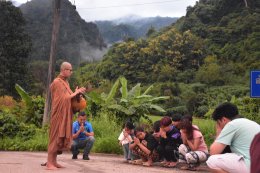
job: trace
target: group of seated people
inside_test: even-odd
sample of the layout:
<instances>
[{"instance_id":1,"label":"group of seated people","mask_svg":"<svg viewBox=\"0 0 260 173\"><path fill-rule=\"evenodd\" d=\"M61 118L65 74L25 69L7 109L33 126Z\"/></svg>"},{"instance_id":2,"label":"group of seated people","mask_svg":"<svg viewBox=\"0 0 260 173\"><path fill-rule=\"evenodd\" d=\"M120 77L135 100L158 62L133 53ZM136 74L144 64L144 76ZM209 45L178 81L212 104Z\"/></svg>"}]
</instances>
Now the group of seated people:
<instances>
[{"instance_id":1,"label":"group of seated people","mask_svg":"<svg viewBox=\"0 0 260 173\"><path fill-rule=\"evenodd\" d=\"M260 126L255 122L242 117L238 114L238 110L236 106L230 103L223 103L215 109L212 115L213 120L216 121L216 138L209 150L205 142L204 137L198 126L192 124L192 116L176 114L171 114L162 118L154 123L152 132L147 132L142 126L134 127L133 122L126 122L122 131L118 139L120 144L123 146L125 159L130 163L137 164L141 164L144 166L150 166L155 162L160 162L160 165L171 168L172 167L176 167L180 169L186 169L195 171L201 163L206 162L209 171L219 173L223 173L227 172L234 173L253 173L259 171L259 167L252 167L250 172L250 155L249 153L251 144L255 136L260 133Z\"/></svg>"}]
</instances>

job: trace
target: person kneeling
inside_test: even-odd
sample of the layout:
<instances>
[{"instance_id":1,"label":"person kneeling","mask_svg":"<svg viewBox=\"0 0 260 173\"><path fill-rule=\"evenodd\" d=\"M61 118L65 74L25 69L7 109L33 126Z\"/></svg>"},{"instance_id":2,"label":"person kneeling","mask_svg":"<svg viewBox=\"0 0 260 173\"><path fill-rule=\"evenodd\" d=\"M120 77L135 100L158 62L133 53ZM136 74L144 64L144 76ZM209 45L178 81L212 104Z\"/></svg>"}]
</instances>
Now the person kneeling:
<instances>
[{"instance_id":1,"label":"person kneeling","mask_svg":"<svg viewBox=\"0 0 260 173\"><path fill-rule=\"evenodd\" d=\"M86 116L85 112L80 112L78 115L77 122L76 120L73 124L72 134L73 132L73 144L72 142L71 150L73 155L72 159L77 159L77 155L79 154L79 149L84 149L83 158L85 160L89 160L89 153L95 141L94 134L92 126L90 122L86 121L87 116Z\"/></svg>"}]
</instances>

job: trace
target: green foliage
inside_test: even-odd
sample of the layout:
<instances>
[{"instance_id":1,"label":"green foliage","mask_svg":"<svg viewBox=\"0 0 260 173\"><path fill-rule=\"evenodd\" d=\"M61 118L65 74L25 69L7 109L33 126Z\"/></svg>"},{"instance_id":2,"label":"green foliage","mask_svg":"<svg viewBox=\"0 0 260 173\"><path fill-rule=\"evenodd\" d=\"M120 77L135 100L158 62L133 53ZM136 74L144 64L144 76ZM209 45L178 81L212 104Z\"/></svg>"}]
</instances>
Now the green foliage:
<instances>
[{"instance_id":1,"label":"green foliage","mask_svg":"<svg viewBox=\"0 0 260 173\"><path fill-rule=\"evenodd\" d=\"M0 29L0 67L1 71L0 76L0 96L7 95L12 96L16 98L17 94L14 88L15 82L23 86L28 89L30 86L30 76L28 71L28 67L27 65L29 61L28 57L31 46L30 37L26 34L24 29L25 21L19 8L12 5L12 2L8 1L0 1L0 24L1 22Z\"/></svg>"},{"instance_id":2,"label":"green foliage","mask_svg":"<svg viewBox=\"0 0 260 173\"><path fill-rule=\"evenodd\" d=\"M231 102L238 106L239 112L240 115L244 116L244 117L254 121L260 124L260 100L256 98L244 97L240 98L232 97Z\"/></svg>"},{"instance_id":3,"label":"green foliage","mask_svg":"<svg viewBox=\"0 0 260 173\"><path fill-rule=\"evenodd\" d=\"M29 96L29 94L23 90L24 89L17 84L16 85L15 87L17 91L22 98L26 105L26 108L23 112L22 110L22 115L24 119L24 122L29 123L35 124L37 127L41 127L42 123L43 116L44 110L44 104L45 100L41 96L33 97Z\"/></svg>"},{"instance_id":4,"label":"green foliage","mask_svg":"<svg viewBox=\"0 0 260 173\"><path fill-rule=\"evenodd\" d=\"M48 141L48 135L47 130L46 128L42 129L40 129L34 128L34 135L30 138L22 138L21 136L17 136L13 138L5 137L1 140L0 146L0 150L17 151L47 151Z\"/></svg>"},{"instance_id":5,"label":"green foliage","mask_svg":"<svg viewBox=\"0 0 260 173\"><path fill-rule=\"evenodd\" d=\"M122 149L118 142L117 138L110 138L113 136L106 136L108 137L99 138L95 141L94 148L94 152L101 153L109 153L118 154L122 154ZM113 137L115 137L114 135Z\"/></svg>"},{"instance_id":6,"label":"green foliage","mask_svg":"<svg viewBox=\"0 0 260 173\"><path fill-rule=\"evenodd\" d=\"M7 137L9 138L13 138L17 136L23 140L28 140L32 138L35 134L35 129L36 129L35 125L32 124L28 125L23 123L23 122L18 121L16 117L12 114L8 113L0 113L0 137L3 138Z\"/></svg>"},{"instance_id":7,"label":"green foliage","mask_svg":"<svg viewBox=\"0 0 260 173\"><path fill-rule=\"evenodd\" d=\"M7 114L3 113L0 113L0 134L1 138L2 138L6 136L10 137L11 138L12 138L17 135L17 131L18 133L20 129L20 125L19 123L14 116L8 113Z\"/></svg>"},{"instance_id":8,"label":"green foliage","mask_svg":"<svg viewBox=\"0 0 260 173\"><path fill-rule=\"evenodd\" d=\"M89 96L92 101L96 104L100 106L102 111L111 111L115 114L118 119L118 120L123 122L127 120L128 119L132 119L133 121L137 121L142 117L147 118L147 114L149 114L151 110L155 110L161 112L165 112L164 109L154 103L159 101L168 99L170 97L155 97L151 95L147 95L151 90L153 86L148 87L142 94L141 91L141 84L139 83L132 88L132 89L128 91L127 84L127 80L123 77L121 77L116 80L109 93L109 94L102 93L98 95L98 94L93 92L87 95ZM119 84L121 84L120 92L121 94L121 98L116 98L116 94L118 91Z\"/></svg>"},{"instance_id":9,"label":"green foliage","mask_svg":"<svg viewBox=\"0 0 260 173\"><path fill-rule=\"evenodd\" d=\"M197 69L202 62L205 53L203 40L188 31L180 34L175 28L171 28L155 37L150 38L147 40L130 41L114 45L104 57L103 61L97 66L98 73L105 79L114 80L123 74L131 83L141 82L152 83L155 81L167 81L176 80L179 73L188 70ZM182 80L179 76L178 80Z\"/></svg>"}]
</instances>

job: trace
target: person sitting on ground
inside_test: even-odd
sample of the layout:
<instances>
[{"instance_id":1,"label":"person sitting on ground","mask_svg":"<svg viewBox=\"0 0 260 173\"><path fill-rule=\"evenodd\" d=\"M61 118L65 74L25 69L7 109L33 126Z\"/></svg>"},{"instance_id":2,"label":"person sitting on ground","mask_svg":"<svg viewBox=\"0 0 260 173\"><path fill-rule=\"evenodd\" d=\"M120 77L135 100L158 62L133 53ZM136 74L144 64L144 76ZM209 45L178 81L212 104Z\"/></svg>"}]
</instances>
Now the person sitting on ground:
<instances>
[{"instance_id":1,"label":"person sitting on ground","mask_svg":"<svg viewBox=\"0 0 260 173\"><path fill-rule=\"evenodd\" d=\"M120 146L121 145L122 145L124 154L124 157L126 161L131 160L133 160L132 153L129 147L129 145L133 140L131 136L132 135L134 130L134 126L132 122L126 122L124 126L124 128L118 138Z\"/></svg>"},{"instance_id":2,"label":"person sitting on ground","mask_svg":"<svg viewBox=\"0 0 260 173\"><path fill-rule=\"evenodd\" d=\"M141 158L141 163L139 159L134 162L138 163L138 162L144 165L145 166L151 166L153 162L157 161L159 157L158 153L157 153L156 149L158 145L158 142L153 135L149 133L144 131L144 128L140 127L136 127L134 132L135 134L135 135L134 139L130 145L130 150L131 148L132 152Z\"/></svg>"},{"instance_id":3,"label":"person sitting on ground","mask_svg":"<svg viewBox=\"0 0 260 173\"><path fill-rule=\"evenodd\" d=\"M180 130L180 123L182 118L182 114L176 113L172 113L171 116L172 120L172 124L178 129Z\"/></svg>"},{"instance_id":4,"label":"person sitting on ground","mask_svg":"<svg viewBox=\"0 0 260 173\"><path fill-rule=\"evenodd\" d=\"M180 131L174 126L172 125L172 121L170 117L168 116L164 116L160 121L160 133L161 137L160 144L158 148L159 154L165 157L166 161L163 165L165 167L175 167L177 163L178 152L178 148L182 142Z\"/></svg>"},{"instance_id":5,"label":"person sitting on ground","mask_svg":"<svg viewBox=\"0 0 260 173\"><path fill-rule=\"evenodd\" d=\"M91 148L92 148L95 141L94 134L92 126L90 122L86 121L87 117L85 112L79 112L77 120L73 124L72 135L73 133L73 142L71 147L72 155L73 153L72 159L76 159L78 158L77 156L79 153L79 149L84 149L83 158L83 160L89 160L89 155Z\"/></svg>"},{"instance_id":6,"label":"person sitting on ground","mask_svg":"<svg viewBox=\"0 0 260 173\"><path fill-rule=\"evenodd\" d=\"M211 155L206 162L211 172L218 173L222 173L226 172L233 173L250 173L250 156L249 152L251 143L256 134L260 133L260 126L256 122L243 118L239 115L238 108L234 104L226 102L226 103L221 104L213 111L212 117L216 122L216 134L217 138L210 147L210 153ZM221 154L224 149L229 144L232 153Z\"/></svg>"},{"instance_id":7,"label":"person sitting on ground","mask_svg":"<svg viewBox=\"0 0 260 173\"><path fill-rule=\"evenodd\" d=\"M196 170L196 167L201 163L205 162L207 159L209 154L208 153L208 149L203 136L201 132L197 126L196 125L192 125L192 117L188 115L186 115L182 117L180 124L181 132L181 137L183 142L184 143L179 146L179 163L187 163L187 165L183 165L179 168L182 169Z\"/></svg>"},{"instance_id":8,"label":"person sitting on ground","mask_svg":"<svg viewBox=\"0 0 260 173\"><path fill-rule=\"evenodd\" d=\"M152 133L154 137L155 137L158 142L160 141L160 120L156 121L155 121L153 125L153 132Z\"/></svg>"},{"instance_id":9,"label":"person sitting on ground","mask_svg":"<svg viewBox=\"0 0 260 173\"><path fill-rule=\"evenodd\" d=\"M160 143L161 139L160 130L160 120L156 121L155 121L153 125L153 131L152 133L155 138L158 142L159 144L156 150L159 151ZM162 163L164 161L164 157L163 155L159 153L159 159L158 161Z\"/></svg>"}]
</instances>

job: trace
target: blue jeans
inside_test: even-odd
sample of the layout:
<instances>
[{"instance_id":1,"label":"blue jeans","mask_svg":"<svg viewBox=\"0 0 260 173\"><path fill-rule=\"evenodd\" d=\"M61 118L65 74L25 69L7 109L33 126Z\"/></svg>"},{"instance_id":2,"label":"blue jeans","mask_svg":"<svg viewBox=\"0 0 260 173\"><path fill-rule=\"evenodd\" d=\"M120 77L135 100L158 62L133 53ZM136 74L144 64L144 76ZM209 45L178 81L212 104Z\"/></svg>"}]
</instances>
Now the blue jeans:
<instances>
[{"instance_id":1,"label":"blue jeans","mask_svg":"<svg viewBox=\"0 0 260 173\"><path fill-rule=\"evenodd\" d=\"M84 151L83 155L88 155L95 141L95 138L93 136L89 136L87 139L83 140L78 139L74 139L72 144L71 149L73 155L78 155L79 153L79 149L84 149Z\"/></svg>"},{"instance_id":2,"label":"blue jeans","mask_svg":"<svg viewBox=\"0 0 260 173\"><path fill-rule=\"evenodd\" d=\"M133 159L132 156L132 152L129 147L129 143L123 145L124 156L126 160L130 160L131 159L132 160Z\"/></svg>"}]
</instances>

